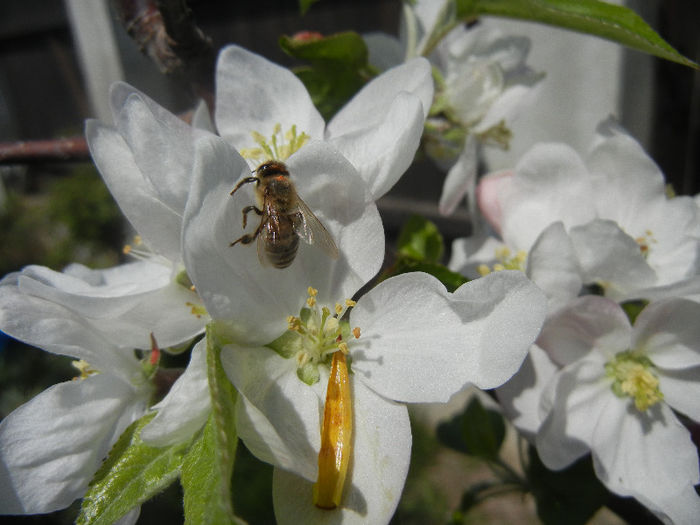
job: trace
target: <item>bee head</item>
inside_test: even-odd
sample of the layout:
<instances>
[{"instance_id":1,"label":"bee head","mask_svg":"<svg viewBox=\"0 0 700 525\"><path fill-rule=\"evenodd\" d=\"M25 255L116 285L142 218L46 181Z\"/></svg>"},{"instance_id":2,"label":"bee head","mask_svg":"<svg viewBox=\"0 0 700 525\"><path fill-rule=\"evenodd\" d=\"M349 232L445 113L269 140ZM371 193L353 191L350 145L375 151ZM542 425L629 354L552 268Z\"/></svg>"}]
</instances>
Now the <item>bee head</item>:
<instances>
[{"instance_id":1,"label":"bee head","mask_svg":"<svg viewBox=\"0 0 700 525\"><path fill-rule=\"evenodd\" d=\"M273 161L268 161L262 164L256 169L256 173L259 178L263 179L267 177L278 176L283 176L288 177L289 173L284 163L279 161L271 160Z\"/></svg>"}]
</instances>

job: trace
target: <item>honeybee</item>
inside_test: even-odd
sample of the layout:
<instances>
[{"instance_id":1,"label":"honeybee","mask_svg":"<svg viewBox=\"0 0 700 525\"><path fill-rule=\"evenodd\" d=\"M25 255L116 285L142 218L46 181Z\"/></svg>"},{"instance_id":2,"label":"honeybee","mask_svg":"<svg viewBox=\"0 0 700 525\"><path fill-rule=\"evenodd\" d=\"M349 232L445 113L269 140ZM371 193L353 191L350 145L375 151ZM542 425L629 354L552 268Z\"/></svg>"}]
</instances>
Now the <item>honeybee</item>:
<instances>
[{"instance_id":1,"label":"honeybee","mask_svg":"<svg viewBox=\"0 0 700 525\"><path fill-rule=\"evenodd\" d=\"M257 206L253 205L247 206L242 210L242 225L246 229L248 213L253 212L262 217L254 233L245 234L229 244L232 246L238 243L249 244L257 238L257 253L260 263L264 266L271 266L282 269L291 265L296 255L300 238L321 248L326 254L334 259L338 259L338 249L330 234L297 193L286 165L279 161L272 160L262 164L254 171L255 175L241 180L229 194L233 195L243 184L256 183Z\"/></svg>"}]
</instances>

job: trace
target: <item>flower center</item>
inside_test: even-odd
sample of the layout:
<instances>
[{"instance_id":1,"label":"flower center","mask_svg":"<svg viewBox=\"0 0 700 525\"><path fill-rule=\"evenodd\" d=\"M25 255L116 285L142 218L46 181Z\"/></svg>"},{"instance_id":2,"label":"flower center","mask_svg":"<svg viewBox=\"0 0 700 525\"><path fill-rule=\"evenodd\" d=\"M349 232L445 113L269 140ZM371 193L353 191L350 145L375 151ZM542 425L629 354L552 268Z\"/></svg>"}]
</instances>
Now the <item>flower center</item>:
<instances>
[{"instance_id":1,"label":"flower center","mask_svg":"<svg viewBox=\"0 0 700 525\"><path fill-rule=\"evenodd\" d=\"M301 309L299 316L290 315L287 319L288 331L268 346L279 353L282 357L295 359L297 363L297 375L305 384L312 385L319 381L318 365L329 365L333 354L339 350L345 354L349 352L347 340L360 337L360 328L350 329L346 321L341 320L350 307L355 305L354 301L347 299L342 305L337 303L332 311L326 306L319 308L316 298L318 291L309 286L306 306Z\"/></svg>"},{"instance_id":2,"label":"flower center","mask_svg":"<svg viewBox=\"0 0 700 525\"><path fill-rule=\"evenodd\" d=\"M519 270L525 273L527 257L527 252L522 250L518 251L514 256L509 248L504 246L497 249L496 248L495 257L498 262L491 267L485 264L482 264L478 266L477 270L482 277L490 273L505 270Z\"/></svg>"},{"instance_id":3,"label":"flower center","mask_svg":"<svg viewBox=\"0 0 700 525\"><path fill-rule=\"evenodd\" d=\"M79 371L80 375L73 378L73 381L82 380L92 375L99 374L99 370L93 368L87 361L82 359L78 360L71 361L71 365Z\"/></svg>"},{"instance_id":4,"label":"flower center","mask_svg":"<svg viewBox=\"0 0 700 525\"><path fill-rule=\"evenodd\" d=\"M655 238L651 230L645 230L644 235L639 237L635 238L635 240L639 246L641 252L645 259L649 257L651 248L651 244L652 245L658 242Z\"/></svg>"},{"instance_id":5,"label":"flower center","mask_svg":"<svg viewBox=\"0 0 700 525\"><path fill-rule=\"evenodd\" d=\"M262 134L256 131L251 132L252 139L258 146L251 148L245 148L240 151L241 156L249 160L255 161L259 164L267 160L284 160L288 158L302 147L311 137L304 132L298 133L296 125L292 125L290 129L282 134L281 126L278 122L273 128L273 131L269 139Z\"/></svg>"},{"instance_id":6,"label":"flower center","mask_svg":"<svg viewBox=\"0 0 700 525\"><path fill-rule=\"evenodd\" d=\"M613 392L619 397L629 397L633 399L636 408L642 412L665 398L659 388L659 380L653 371L654 366L650 359L638 352L628 350L617 354L614 358L605 365L606 376L613 380L612 387Z\"/></svg>"}]
</instances>

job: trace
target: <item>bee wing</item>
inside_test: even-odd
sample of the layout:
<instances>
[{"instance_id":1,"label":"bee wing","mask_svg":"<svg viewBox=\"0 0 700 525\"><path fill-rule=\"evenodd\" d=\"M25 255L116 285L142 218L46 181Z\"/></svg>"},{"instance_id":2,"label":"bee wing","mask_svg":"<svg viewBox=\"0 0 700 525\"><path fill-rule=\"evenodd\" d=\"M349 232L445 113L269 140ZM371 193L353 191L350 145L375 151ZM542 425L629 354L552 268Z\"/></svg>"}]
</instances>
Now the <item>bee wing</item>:
<instances>
[{"instance_id":1,"label":"bee wing","mask_svg":"<svg viewBox=\"0 0 700 525\"><path fill-rule=\"evenodd\" d=\"M278 223L277 217L274 214L270 215L270 205L265 200L263 207L264 212L261 218L261 222L262 228L257 236L256 245L258 260L263 267L270 267L271 265L266 254L265 243L268 238L275 235L275 227Z\"/></svg>"},{"instance_id":2,"label":"bee wing","mask_svg":"<svg viewBox=\"0 0 700 525\"><path fill-rule=\"evenodd\" d=\"M267 227L265 226L257 238L256 244L257 252L258 259L262 267L266 267L271 266L267 258L265 251L265 236Z\"/></svg>"},{"instance_id":3,"label":"bee wing","mask_svg":"<svg viewBox=\"0 0 700 525\"><path fill-rule=\"evenodd\" d=\"M322 249L327 255L336 260L339 255L338 249L332 237L320 221L301 198L297 196L297 207L298 211L294 220L294 229L298 236L308 243L315 245Z\"/></svg>"}]
</instances>

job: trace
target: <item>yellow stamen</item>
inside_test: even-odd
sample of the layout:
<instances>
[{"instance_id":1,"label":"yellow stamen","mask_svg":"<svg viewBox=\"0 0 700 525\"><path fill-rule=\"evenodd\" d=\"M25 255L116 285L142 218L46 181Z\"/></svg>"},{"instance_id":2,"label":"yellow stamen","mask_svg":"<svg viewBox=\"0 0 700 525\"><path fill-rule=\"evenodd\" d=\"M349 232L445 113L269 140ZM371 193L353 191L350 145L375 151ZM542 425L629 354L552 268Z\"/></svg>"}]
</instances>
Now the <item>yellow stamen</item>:
<instances>
[{"instance_id":1,"label":"yellow stamen","mask_svg":"<svg viewBox=\"0 0 700 525\"><path fill-rule=\"evenodd\" d=\"M650 407L664 399L663 394L660 390L658 377L653 373L654 367L650 360L644 356L632 351L626 351L618 354L609 362L605 366L607 376L613 379L612 389L614 393L620 397L629 397L633 399L636 408L640 411L645 411Z\"/></svg>"},{"instance_id":2,"label":"yellow stamen","mask_svg":"<svg viewBox=\"0 0 700 525\"><path fill-rule=\"evenodd\" d=\"M353 334L356 339L359 339L361 332L359 327L355 327L352 331Z\"/></svg>"}]
</instances>

